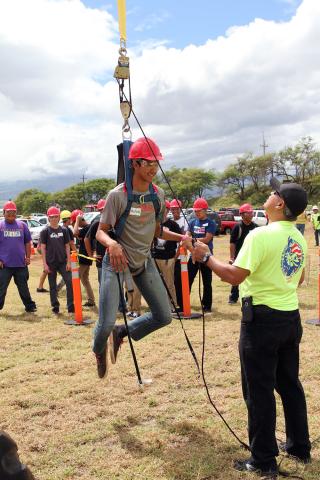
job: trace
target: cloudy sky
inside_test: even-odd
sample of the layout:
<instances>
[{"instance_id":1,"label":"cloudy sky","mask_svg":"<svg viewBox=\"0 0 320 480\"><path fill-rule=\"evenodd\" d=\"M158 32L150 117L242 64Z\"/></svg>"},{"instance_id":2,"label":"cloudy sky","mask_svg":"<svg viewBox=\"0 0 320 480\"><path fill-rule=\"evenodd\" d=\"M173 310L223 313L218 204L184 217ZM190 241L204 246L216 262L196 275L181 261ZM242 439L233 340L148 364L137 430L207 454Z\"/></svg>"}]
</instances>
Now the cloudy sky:
<instances>
[{"instance_id":1,"label":"cloudy sky","mask_svg":"<svg viewBox=\"0 0 320 480\"><path fill-rule=\"evenodd\" d=\"M320 57L319 0L211 0L127 0L127 43L131 64L132 90L135 111L147 134L158 142L165 157L165 168L172 166L196 166L221 169L247 150L260 154L263 131L270 151L296 143L303 135L311 135L320 144ZM117 85L112 77L117 62L119 41L116 0L0 0L0 155L1 181L39 177L76 172L95 175L114 175L116 167L116 144L121 141L121 123ZM133 139L141 136L132 117Z\"/></svg>"}]
</instances>

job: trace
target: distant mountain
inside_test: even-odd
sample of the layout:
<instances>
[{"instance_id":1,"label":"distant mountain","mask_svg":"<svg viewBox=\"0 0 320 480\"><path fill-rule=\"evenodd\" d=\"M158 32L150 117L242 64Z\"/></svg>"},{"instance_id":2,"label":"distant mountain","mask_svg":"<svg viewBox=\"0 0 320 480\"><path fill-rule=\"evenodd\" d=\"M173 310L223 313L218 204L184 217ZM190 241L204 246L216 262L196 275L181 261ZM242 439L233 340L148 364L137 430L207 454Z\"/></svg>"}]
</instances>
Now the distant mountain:
<instances>
[{"instance_id":1,"label":"distant mountain","mask_svg":"<svg viewBox=\"0 0 320 480\"><path fill-rule=\"evenodd\" d=\"M46 177L42 179L32 180L23 180L8 182L0 182L0 206L5 201L9 199L13 199L21 192L27 189L35 188L45 192L51 193L62 190L68 187L81 182L82 180L80 175L64 175L60 176ZM92 180L96 178L102 178L102 176L86 176L85 181Z\"/></svg>"}]
</instances>

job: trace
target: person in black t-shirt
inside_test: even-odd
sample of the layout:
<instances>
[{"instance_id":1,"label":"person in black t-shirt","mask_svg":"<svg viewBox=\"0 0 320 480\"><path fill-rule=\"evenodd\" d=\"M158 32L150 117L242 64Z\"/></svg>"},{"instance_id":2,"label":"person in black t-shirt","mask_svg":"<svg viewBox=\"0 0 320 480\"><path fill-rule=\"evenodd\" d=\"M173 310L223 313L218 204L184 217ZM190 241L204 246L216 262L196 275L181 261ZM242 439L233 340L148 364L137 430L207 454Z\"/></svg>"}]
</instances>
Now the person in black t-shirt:
<instances>
[{"instance_id":1,"label":"person in black t-shirt","mask_svg":"<svg viewBox=\"0 0 320 480\"><path fill-rule=\"evenodd\" d=\"M95 306L95 299L92 287L90 281L89 277L90 267L93 261L83 257L80 255L88 256L84 240L89 229L90 225L84 220L82 211L76 210L72 212L71 217L72 222L74 222L74 235L79 241L79 255L78 259L79 263L79 273L80 279L86 291L87 297L87 301L82 305L84 306L91 307Z\"/></svg>"},{"instance_id":2,"label":"person in black t-shirt","mask_svg":"<svg viewBox=\"0 0 320 480\"><path fill-rule=\"evenodd\" d=\"M57 295L57 286L56 281L58 271L65 281L67 292L67 306L69 314L75 311L74 310L72 284L70 254L70 239L68 229L59 225L60 215L60 210L55 207L50 207L47 212L49 223L40 233L41 251L43 262L44 271L48 272L48 278L50 290L50 299L53 313L59 314L59 303Z\"/></svg>"},{"instance_id":3,"label":"person in black t-shirt","mask_svg":"<svg viewBox=\"0 0 320 480\"><path fill-rule=\"evenodd\" d=\"M242 218L242 221L234 226L231 233L230 238L230 259L229 263L233 264L243 244L244 240L251 230L252 230L258 226L252 221L253 215L253 209L251 205L247 203L242 205L239 209L239 212ZM232 305L236 304L239 298L239 286L232 286L229 298L229 304Z\"/></svg>"},{"instance_id":4,"label":"person in black t-shirt","mask_svg":"<svg viewBox=\"0 0 320 480\"><path fill-rule=\"evenodd\" d=\"M99 225L101 214L95 218L95 219L91 224L85 236L84 241L85 246L88 256L96 258L96 265L97 269L99 286L100 286L101 278L102 261L105 254L106 249L100 242L96 240L96 235ZM97 210L101 213L103 210L106 203L106 199L100 199L97 204Z\"/></svg>"},{"instance_id":5,"label":"person in black t-shirt","mask_svg":"<svg viewBox=\"0 0 320 480\"><path fill-rule=\"evenodd\" d=\"M163 276L171 296L174 302L175 306L177 306L177 302L174 281L174 272L176 252L178 243L174 241L167 241L159 238L155 238L153 243L152 254ZM181 229L175 221L167 218L168 213L170 209L170 202L166 201L165 220L162 224L162 227L175 233L181 234ZM170 298L169 301L171 303Z\"/></svg>"}]
</instances>

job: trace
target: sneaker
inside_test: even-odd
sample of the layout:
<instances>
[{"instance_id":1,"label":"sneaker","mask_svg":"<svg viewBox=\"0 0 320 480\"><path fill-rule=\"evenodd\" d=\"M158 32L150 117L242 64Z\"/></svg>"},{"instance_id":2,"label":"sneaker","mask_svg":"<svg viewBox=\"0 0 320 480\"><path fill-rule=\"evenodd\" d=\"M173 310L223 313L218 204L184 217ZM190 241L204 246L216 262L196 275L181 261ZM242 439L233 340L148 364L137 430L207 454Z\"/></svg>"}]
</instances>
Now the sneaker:
<instances>
[{"instance_id":1,"label":"sneaker","mask_svg":"<svg viewBox=\"0 0 320 480\"><path fill-rule=\"evenodd\" d=\"M39 293L47 293L50 291L44 288L38 288L35 290Z\"/></svg>"},{"instance_id":2,"label":"sneaker","mask_svg":"<svg viewBox=\"0 0 320 480\"><path fill-rule=\"evenodd\" d=\"M127 317L130 319L134 319L139 317L140 315L140 313L132 311L127 313Z\"/></svg>"},{"instance_id":3,"label":"sneaker","mask_svg":"<svg viewBox=\"0 0 320 480\"><path fill-rule=\"evenodd\" d=\"M103 378L106 374L107 370L107 343L104 349L101 354L99 354L95 353L97 365L97 371L99 378Z\"/></svg>"},{"instance_id":4,"label":"sneaker","mask_svg":"<svg viewBox=\"0 0 320 480\"><path fill-rule=\"evenodd\" d=\"M59 306L55 306L52 308L52 312L56 314L60 313L59 312Z\"/></svg>"},{"instance_id":5,"label":"sneaker","mask_svg":"<svg viewBox=\"0 0 320 480\"><path fill-rule=\"evenodd\" d=\"M230 305L236 305L237 303L237 301L233 300L229 300L228 303Z\"/></svg>"},{"instance_id":6,"label":"sneaker","mask_svg":"<svg viewBox=\"0 0 320 480\"><path fill-rule=\"evenodd\" d=\"M204 314L208 314L212 313L212 312L211 308L203 308L203 312Z\"/></svg>"},{"instance_id":7,"label":"sneaker","mask_svg":"<svg viewBox=\"0 0 320 480\"><path fill-rule=\"evenodd\" d=\"M311 463L311 458L310 454L305 456L300 456L292 454L287 452L287 449L286 442L279 441L278 444L278 446L279 450L285 453L290 457L291 457L304 464L308 464Z\"/></svg>"},{"instance_id":8,"label":"sneaker","mask_svg":"<svg viewBox=\"0 0 320 480\"><path fill-rule=\"evenodd\" d=\"M95 305L95 303L91 301L88 301L82 305L85 307L94 307Z\"/></svg>"},{"instance_id":9,"label":"sneaker","mask_svg":"<svg viewBox=\"0 0 320 480\"><path fill-rule=\"evenodd\" d=\"M244 460L235 460L233 466L233 468L237 470L238 471L255 473L259 475L267 478L270 480L277 479L278 477L278 468L276 464L276 461L274 466L265 467L261 467L259 468L253 465L252 461L251 459L248 459Z\"/></svg>"},{"instance_id":10,"label":"sneaker","mask_svg":"<svg viewBox=\"0 0 320 480\"><path fill-rule=\"evenodd\" d=\"M24 308L26 309L24 310L28 313L33 313L37 311L37 309L36 305L33 305L29 307Z\"/></svg>"},{"instance_id":11,"label":"sneaker","mask_svg":"<svg viewBox=\"0 0 320 480\"><path fill-rule=\"evenodd\" d=\"M111 362L114 364L116 363L117 355L120 347L123 342L123 338L120 335L120 326L115 326L109 337L110 353Z\"/></svg>"}]
</instances>

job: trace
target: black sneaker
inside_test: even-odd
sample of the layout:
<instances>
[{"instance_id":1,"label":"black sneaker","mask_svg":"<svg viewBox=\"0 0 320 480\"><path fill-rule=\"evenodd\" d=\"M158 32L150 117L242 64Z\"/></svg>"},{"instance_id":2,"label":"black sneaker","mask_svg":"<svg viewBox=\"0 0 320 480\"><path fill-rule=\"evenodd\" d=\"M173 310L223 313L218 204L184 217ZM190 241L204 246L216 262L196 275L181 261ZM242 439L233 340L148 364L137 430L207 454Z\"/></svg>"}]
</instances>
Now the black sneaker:
<instances>
[{"instance_id":1,"label":"black sneaker","mask_svg":"<svg viewBox=\"0 0 320 480\"><path fill-rule=\"evenodd\" d=\"M35 290L39 293L47 293L50 291L44 288L38 288Z\"/></svg>"},{"instance_id":2,"label":"black sneaker","mask_svg":"<svg viewBox=\"0 0 320 480\"><path fill-rule=\"evenodd\" d=\"M52 308L52 312L56 314L59 314L59 306L55 306Z\"/></svg>"},{"instance_id":3,"label":"black sneaker","mask_svg":"<svg viewBox=\"0 0 320 480\"><path fill-rule=\"evenodd\" d=\"M111 362L114 364L116 363L117 355L120 347L123 342L123 338L120 334L121 327L119 326L115 326L109 337L110 353Z\"/></svg>"},{"instance_id":4,"label":"black sneaker","mask_svg":"<svg viewBox=\"0 0 320 480\"><path fill-rule=\"evenodd\" d=\"M95 303L91 301L88 301L82 305L85 307L94 307L95 305Z\"/></svg>"},{"instance_id":5,"label":"black sneaker","mask_svg":"<svg viewBox=\"0 0 320 480\"><path fill-rule=\"evenodd\" d=\"M237 303L237 301L233 300L229 300L228 303L230 305L236 305Z\"/></svg>"},{"instance_id":6,"label":"black sneaker","mask_svg":"<svg viewBox=\"0 0 320 480\"><path fill-rule=\"evenodd\" d=\"M36 305L32 305L30 306L25 308L25 311L28 313L33 313L37 311L37 309Z\"/></svg>"},{"instance_id":7,"label":"black sneaker","mask_svg":"<svg viewBox=\"0 0 320 480\"><path fill-rule=\"evenodd\" d=\"M233 466L233 468L237 470L238 471L255 473L261 476L268 478L269 480L273 480L278 478L278 469L275 461L275 466L263 467L258 467L254 466L251 459L247 459L245 460L235 460Z\"/></svg>"},{"instance_id":8,"label":"black sneaker","mask_svg":"<svg viewBox=\"0 0 320 480\"><path fill-rule=\"evenodd\" d=\"M285 453L290 457L295 459L300 462L304 464L308 464L311 463L311 457L309 453L309 455L301 456L295 455L287 451L287 447L286 442L278 441L278 446L279 450Z\"/></svg>"},{"instance_id":9,"label":"black sneaker","mask_svg":"<svg viewBox=\"0 0 320 480\"><path fill-rule=\"evenodd\" d=\"M107 343L104 349L101 354L99 354L95 353L97 365L97 371L99 378L103 378L106 374L107 370Z\"/></svg>"}]
</instances>

